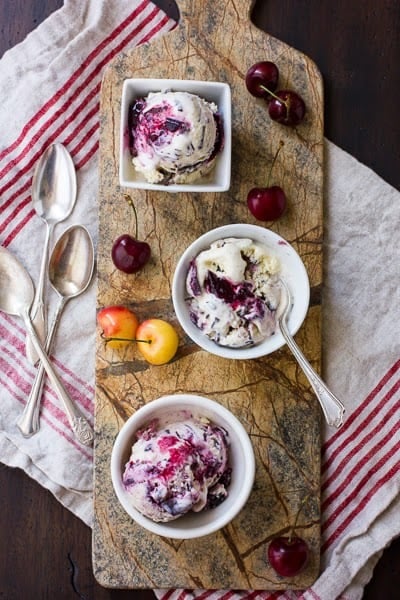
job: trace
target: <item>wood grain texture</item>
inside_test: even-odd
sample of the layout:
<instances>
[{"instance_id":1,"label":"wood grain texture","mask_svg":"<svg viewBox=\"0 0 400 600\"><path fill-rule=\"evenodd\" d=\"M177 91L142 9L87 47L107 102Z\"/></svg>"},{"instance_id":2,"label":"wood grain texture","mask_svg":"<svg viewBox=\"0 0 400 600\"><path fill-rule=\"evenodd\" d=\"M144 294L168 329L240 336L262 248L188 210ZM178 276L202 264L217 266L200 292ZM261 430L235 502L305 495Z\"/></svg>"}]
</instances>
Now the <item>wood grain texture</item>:
<instances>
[{"instance_id":1,"label":"wood grain texture","mask_svg":"<svg viewBox=\"0 0 400 600\"><path fill-rule=\"evenodd\" d=\"M249 361L230 361L206 354L193 345L179 328L181 344L175 361L162 367L151 367L141 359L133 346L124 357L118 356L98 338L96 353L96 433L94 483L95 521L93 531L93 557L95 577L106 587L158 588L163 587L258 589L305 588L313 582L319 571L319 529L320 411L315 398L290 353L285 348L266 358ZM269 165L281 140L285 141L274 170L275 181L284 187L289 199L289 211L272 228L292 243L304 260L312 288L312 301L308 316L296 338L315 367L320 369L320 288L322 280L323 102L323 86L317 67L307 57L261 31L249 22L250 0L241 3L204 1L203 11L193 11L190 0L180 2L180 25L161 39L117 57L104 74L101 96L101 123L99 189L98 308L112 304L127 304L142 318L153 316L167 319L177 325L171 302L171 281L176 262L187 245L206 230L232 222L254 222L245 203L249 188L265 183ZM175 541L151 535L131 521L120 507L113 492L109 472L112 443L125 420L142 405L162 395L187 392L208 395L233 411L247 428L255 449L257 466L255 487L245 508L233 522L218 533L197 540ZM119 114L123 79L131 77L156 77L224 81L231 85L233 117L232 183L229 192L217 194L174 194L155 192L129 191L139 216L139 237L146 240L152 248L152 262L134 277L116 271L110 259L112 240L129 229L134 232L134 221L118 181ZM308 110L304 124L294 130L269 121L265 105L248 94L243 80L249 65L267 58L279 64L282 86L302 91ZM269 538L289 531L305 498L296 531L309 542L312 557L306 570L289 581L277 577L264 558Z\"/></svg>"}]
</instances>

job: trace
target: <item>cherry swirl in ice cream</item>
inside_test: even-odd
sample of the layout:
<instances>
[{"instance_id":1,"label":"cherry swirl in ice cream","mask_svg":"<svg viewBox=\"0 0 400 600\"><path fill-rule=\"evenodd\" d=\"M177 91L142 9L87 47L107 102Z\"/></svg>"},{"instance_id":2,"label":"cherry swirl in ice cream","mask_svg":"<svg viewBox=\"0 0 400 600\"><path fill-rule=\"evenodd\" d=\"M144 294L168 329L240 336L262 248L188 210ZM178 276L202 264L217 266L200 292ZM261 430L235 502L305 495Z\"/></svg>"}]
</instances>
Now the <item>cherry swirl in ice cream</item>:
<instances>
[{"instance_id":1,"label":"cherry swirl in ice cream","mask_svg":"<svg viewBox=\"0 0 400 600\"><path fill-rule=\"evenodd\" d=\"M219 345L238 348L254 345L275 333L277 325L276 315L280 300L281 288L279 280L280 264L277 258L272 256L266 247L249 239L227 238L212 243L209 249L202 252L192 261L187 275L186 288L189 295L187 301L192 322L207 336Z\"/></svg>"},{"instance_id":2,"label":"cherry swirl in ice cream","mask_svg":"<svg viewBox=\"0 0 400 600\"><path fill-rule=\"evenodd\" d=\"M217 506L227 497L231 471L229 463L229 437L226 430L213 424L207 419L188 415L185 419L164 424L156 419L136 434L137 440L133 445L130 459L126 466L123 476L123 483L130 496L132 504L139 512L156 522L165 522L173 520L191 511L196 512Z\"/></svg>"},{"instance_id":3,"label":"cherry swirl in ice cream","mask_svg":"<svg viewBox=\"0 0 400 600\"><path fill-rule=\"evenodd\" d=\"M165 184L193 182L205 175L213 168L218 153L222 150L224 139L222 120L216 105L207 101L196 95L185 92L164 91L151 93L144 98L137 99L130 108L129 119L130 147L134 168L142 174L148 182Z\"/></svg>"}]
</instances>

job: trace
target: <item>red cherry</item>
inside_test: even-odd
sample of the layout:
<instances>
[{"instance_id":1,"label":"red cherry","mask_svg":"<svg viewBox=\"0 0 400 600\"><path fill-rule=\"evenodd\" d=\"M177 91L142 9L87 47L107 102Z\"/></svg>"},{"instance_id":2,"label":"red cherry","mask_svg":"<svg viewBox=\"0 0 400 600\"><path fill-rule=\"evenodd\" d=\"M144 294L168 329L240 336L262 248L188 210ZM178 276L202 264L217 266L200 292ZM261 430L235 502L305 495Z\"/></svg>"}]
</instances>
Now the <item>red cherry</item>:
<instances>
[{"instance_id":1,"label":"red cherry","mask_svg":"<svg viewBox=\"0 0 400 600\"><path fill-rule=\"evenodd\" d=\"M271 118L272 119L284 125L291 126L296 126L303 120L306 112L306 107L302 98L295 92L288 90L281 90L274 94L268 105L268 111Z\"/></svg>"},{"instance_id":2,"label":"red cherry","mask_svg":"<svg viewBox=\"0 0 400 600\"><path fill-rule=\"evenodd\" d=\"M285 211L286 207L286 196L283 190L280 186L275 185L270 187L260 188L252 188L249 192L247 198L247 204L250 211L258 220L265 221L273 221L279 219Z\"/></svg>"},{"instance_id":3,"label":"red cherry","mask_svg":"<svg viewBox=\"0 0 400 600\"><path fill-rule=\"evenodd\" d=\"M309 549L307 544L302 538L296 537L285 537L281 536L273 539L270 543L267 553L269 562L275 571L280 575L286 577L291 577L296 575L304 569L308 560L309 554Z\"/></svg>"},{"instance_id":4,"label":"red cherry","mask_svg":"<svg viewBox=\"0 0 400 600\"><path fill-rule=\"evenodd\" d=\"M111 254L112 260L116 268L128 274L136 273L147 263L150 257L151 251L149 244L138 240L138 222L137 213L132 198L125 193L124 198L133 210L135 217L135 237L128 234L124 234L117 238L113 244Z\"/></svg>"},{"instance_id":5,"label":"red cherry","mask_svg":"<svg viewBox=\"0 0 400 600\"><path fill-rule=\"evenodd\" d=\"M247 199L247 204L249 209L253 216L262 221L272 221L276 220L282 216L286 208L286 196L282 188L276 185L270 186L269 184L271 177L272 171L280 151L284 144L281 140L272 162L269 171L266 187L257 187L253 188L248 192Z\"/></svg>"},{"instance_id":6,"label":"red cherry","mask_svg":"<svg viewBox=\"0 0 400 600\"><path fill-rule=\"evenodd\" d=\"M267 61L261 61L251 66L247 71L245 79L247 89L253 96L258 97L270 98L269 90L273 92L276 90L278 84L279 74L278 67L273 62Z\"/></svg>"},{"instance_id":7,"label":"red cherry","mask_svg":"<svg viewBox=\"0 0 400 600\"><path fill-rule=\"evenodd\" d=\"M137 240L128 234L124 234L116 239L112 247L112 259L115 266L120 270L126 273L131 274L140 270L149 260L151 251L149 245L145 242Z\"/></svg>"}]
</instances>

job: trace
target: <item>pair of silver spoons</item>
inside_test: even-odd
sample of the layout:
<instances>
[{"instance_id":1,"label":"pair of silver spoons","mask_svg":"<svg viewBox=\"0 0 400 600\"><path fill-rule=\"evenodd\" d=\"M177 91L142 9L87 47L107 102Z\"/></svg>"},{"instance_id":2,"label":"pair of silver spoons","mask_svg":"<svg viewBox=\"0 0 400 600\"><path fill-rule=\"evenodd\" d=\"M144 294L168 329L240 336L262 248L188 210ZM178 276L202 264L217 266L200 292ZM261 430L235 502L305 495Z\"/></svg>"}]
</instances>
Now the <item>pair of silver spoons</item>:
<instances>
[{"instance_id":1,"label":"pair of silver spoons","mask_svg":"<svg viewBox=\"0 0 400 600\"><path fill-rule=\"evenodd\" d=\"M55 225L68 217L74 207L76 196L76 175L72 159L63 145L57 143L49 147L38 162L33 179L32 198L36 212L46 224L47 228L38 284L36 290L28 273L23 266L9 250L0 246L0 310L22 318L28 333L26 347L28 357L33 364L40 360L34 382L25 409L16 423L24 436L29 437L39 430L39 411L45 372L48 376L63 405L73 431L83 444L90 445L93 441L93 434L90 425L68 395L48 357L51 350L58 324L66 303L84 292L90 284L94 268L94 252L92 240L87 229L80 225L72 226L64 232L56 243L49 259L49 244ZM46 275L58 296L59 300L47 337L47 314L44 295Z\"/></svg>"}]
</instances>

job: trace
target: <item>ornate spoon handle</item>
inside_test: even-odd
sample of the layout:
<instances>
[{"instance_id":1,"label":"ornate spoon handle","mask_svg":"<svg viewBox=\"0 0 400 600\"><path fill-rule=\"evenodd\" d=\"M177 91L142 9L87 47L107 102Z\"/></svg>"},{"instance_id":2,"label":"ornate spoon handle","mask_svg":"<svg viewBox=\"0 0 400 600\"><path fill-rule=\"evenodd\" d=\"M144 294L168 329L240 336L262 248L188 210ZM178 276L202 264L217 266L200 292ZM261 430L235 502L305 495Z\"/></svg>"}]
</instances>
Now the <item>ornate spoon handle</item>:
<instances>
[{"instance_id":1,"label":"ornate spoon handle","mask_svg":"<svg viewBox=\"0 0 400 600\"><path fill-rule=\"evenodd\" d=\"M94 438L93 432L91 426L79 410L72 401L56 373L51 363L41 345L39 339L33 326L29 315L29 311L25 310L21 314L28 332L32 340L33 345L50 380L54 389L62 402L71 427L76 436L82 444L90 446L93 442Z\"/></svg>"},{"instance_id":2,"label":"ornate spoon handle","mask_svg":"<svg viewBox=\"0 0 400 600\"><path fill-rule=\"evenodd\" d=\"M286 318L288 313L288 309L290 305L290 294L286 284L282 280L282 284L286 292L287 298L287 306L278 320L281 332L287 344L307 378L311 385L321 406L328 425L338 428L343 424L343 420L345 409L343 405L339 400L328 388L307 360L299 347L292 337L286 325Z\"/></svg>"}]
</instances>

